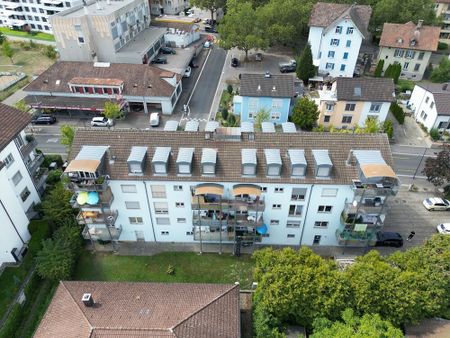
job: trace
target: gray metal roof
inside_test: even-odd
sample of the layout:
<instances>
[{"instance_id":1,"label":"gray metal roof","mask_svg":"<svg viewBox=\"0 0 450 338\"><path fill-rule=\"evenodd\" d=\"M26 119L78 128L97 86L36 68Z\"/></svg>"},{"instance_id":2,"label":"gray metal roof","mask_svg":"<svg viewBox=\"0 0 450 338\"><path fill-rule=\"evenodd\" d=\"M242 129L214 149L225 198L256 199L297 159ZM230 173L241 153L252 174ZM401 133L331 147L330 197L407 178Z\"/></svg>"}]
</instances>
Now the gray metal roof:
<instances>
[{"instance_id":1,"label":"gray metal roof","mask_svg":"<svg viewBox=\"0 0 450 338\"><path fill-rule=\"evenodd\" d=\"M186 122L185 129L186 132L194 132L198 131L199 127L199 122L194 120L190 120Z\"/></svg>"},{"instance_id":2,"label":"gray metal roof","mask_svg":"<svg viewBox=\"0 0 450 338\"><path fill-rule=\"evenodd\" d=\"M203 164L206 163L216 163L217 155L217 151L216 149L208 148L203 148L202 151L201 163Z\"/></svg>"},{"instance_id":3,"label":"gray metal roof","mask_svg":"<svg viewBox=\"0 0 450 338\"><path fill-rule=\"evenodd\" d=\"M305 153L303 149L288 149L288 153L291 165L302 165L306 166L307 164L306 158L305 157Z\"/></svg>"},{"instance_id":4,"label":"gray metal roof","mask_svg":"<svg viewBox=\"0 0 450 338\"><path fill-rule=\"evenodd\" d=\"M294 77L291 75L272 75L268 76L264 74L241 74L240 93L241 96L259 97L273 97L290 98L294 96Z\"/></svg>"},{"instance_id":5,"label":"gray metal roof","mask_svg":"<svg viewBox=\"0 0 450 338\"><path fill-rule=\"evenodd\" d=\"M152 160L152 163L159 162L169 163L168 162L169 156L171 151L171 147L156 147Z\"/></svg>"},{"instance_id":6,"label":"gray metal roof","mask_svg":"<svg viewBox=\"0 0 450 338\"><path fill-rule=\"evenodd\" d=\"M267 165L274 165L274 164L278 165L282 165L281 157L279 149L265 149L264 151Z\"/></svg>"},{"instance_id":7,"label":"gray metal roof","mask_svg":"<svg viewBox=\"0 0 450 338\"><path fill-rule=\"evenodd\" d=\"M251 122L247 121L243 121L242 123L241 121L241 132L254 132L254 124Z\"/></svg>"},{"instance_id":8,"label":"gray metal roof","mask_svg":"<svg viewBox=\"0 0 450 338\"><path fill-rule=\"evenodd\" d=\"M274 123L270 122L262 122L261 125L262 132L267 133L275 133L275 128Z\"/></svg>"},{"instance_id":9,"label":"gray metal roof","mask_svg":"<svg viewBox=\"0 0 450 338\"><path fill-rule=\"evenodd\" d=\"M257 163L257 150L255 149L241 149L241 154L242 164L252 164L256 165Z\"/></svg>"},{"instance_id":10,"label":"gray metal roof","mask_svg":"<svg viewBox=\"0 0 450 338\"><path fill-rule=\"evenodd\" d=\"M75 158L77 160L101 160L108 148L108 146L94 146L86 145L82 147L80 151Z\"/></svg>"},{"instance_id":11,"label":"gray metal roof","mask_svg":"<svg viewBox=\"0 0 450 338\"><path fill-rule=\"evenodd\" d=\"M282 129L284 133L295 133L297 132L295 124L291 122L286 122L282 123Z\"/></svg>"},{"instance_id":12,"label":"gray metal roof","mask_svg":"<svg viewBox=\"0 0 450 338\"><path fill-rule=\"evenodd\" d=\"M380 151L376 150L354 150L353 153L355 157L360 165L373 164L386 164L386 163L383 158Z\"/></svg>"},{"instance_id":13,"label":"gray metal roof","mask_svg":"<svg viewBox=\"0 0 450 338\"><path fill-rule=\"evenodd\" d=\"M178 127L178 121L173 120L169 120L165 123L164 130L165 131L177 131Z\"/></svg>"},{"instance_id":14,"label":"gray metal roof","mask_svg":"<svg viewBox=\"0 0 450 338\"><path fill-rule=\"evenodd\" d=\"M147 147L135 146L134 145L131 149L131 152L129 156L127 161L130 162L137 162L142 163L146 155L147 151Z\"/></svg>"},{"instance_id":15,"label":"gray metal roof","mask_svg":"<svg viewBox=\"0 0 450 338\"><path fill-rule=\"evenodd\" d=\"M220 125L218 121L208 121L205 127L205 131L208 132L214 132L219 126Z\"/></svg>"},{"instance_id":16,"label":"gray metal roof","mask_svg":"<svg viewBox=\"0 0 450 338\"><path fill-rule=\"evenodd\" d=\"M184 162L191 163L194 153L194 149L196 148L179 148L178 154L176 162L179 163Z\"/></svg>"},{"instance_id":17,"label":"gray metal roof","mask_svg":"<svg viewBox=\"0 0 450 338\"><path fill-rule=\"evenodd\" d=\"M328 150L312 150L312 153L314 157L316 165L320 166L321 165L327 165L331 166L333 165L329 156Z\"/></svg>"}]
</instances>

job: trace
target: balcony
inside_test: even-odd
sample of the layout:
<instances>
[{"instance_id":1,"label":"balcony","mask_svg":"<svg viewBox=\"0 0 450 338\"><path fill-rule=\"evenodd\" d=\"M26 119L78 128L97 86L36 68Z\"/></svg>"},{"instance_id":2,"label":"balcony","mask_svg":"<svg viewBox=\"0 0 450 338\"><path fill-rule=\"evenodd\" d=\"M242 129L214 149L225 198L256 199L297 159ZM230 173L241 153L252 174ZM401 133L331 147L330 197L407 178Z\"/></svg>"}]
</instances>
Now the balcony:
<instances>
[{"instance_id":1,"label":"balcony","mask_svg":"<svg viewBox=\"0 0 450 338\"><path fill-rule=\"evenodd\" d=\"M200 216L198 211L193 211L193 224L196 226L205 226L216 227L217 229L221 226L236 227L250 227L253 229L258 226L261 226L263 223L262 213L258 215L258 220L256 219L256 215L240 214L222 214L222 219L220 220L217 213L210 211L204 211L200 211Z\"/></svg>"},{"instance_id":2,"label":"balcony","mask_svg":"<svg viewBox=\"0 0 450 338\"><path fill-rule=\"evenodd\" d=\"M336 230L336 237L339 245L352 246L356 247L373 246L376 244L376 230L372 229L365 231L357 231L351 230L344 228L340 228Z\"/></svg>"},{"instance_id":3,"label":"balcony","mask_svg":"<svg viewBox=\"0 0 450 338\"><path fill-rule=\"evenodd\" d=\"M79 201L78 198L80 192L75 192L70 201L71 206L74 208L79 208L85 210L93 210L110 209L112 203L114 199L114 196L110 187L109 187L103 192L99 192L99 197L98 202L94 204L90 204L87 202L84 203Z\"/></svg>"},{"instance_id":4,"label":"balcony","mask_svg":"<svg viewBox=\"0 0 450 338\"><path fill-rule=\"evenodd\" d=\"M100 240L105 241L110 241L112 240L117 241L121 234L122 230L122 226L120 225L117 227L113 226L99 225L91 224L93 225L86 225L83 230L82 235L84 239L96 241Z\"/></svg>"},{"instance_id":5,"label":"balcony","mask_svg":"<svg viewBox=\"0 0 450 338\"><path fill-rule=\"evenodd\" d=\"M264 200L258 199L247 198L225 199L221 199L211 198L208 195L204 196L192 196L192 204L191 206L193 210L218 210L227 211L229 210L263 212L265 208Z\"/></svg>"},{"instance_id":6,"label":"balcony","mask_svg":"<svg viewBox=\"0 0 450 338\"><path fill-rule=\"evenodd\" d=\"M20 148L20 152L23 158L25 158L35 149L37 145L37 141L32 137L28 138L28 134L27 136L28 142L22 146Z\"/></svg>"},{"instance_id":7,"label":"balcony","mask_svg":"<svg viewBox=\"0 0 450 338\"><path fill-rule=\"evenodd\" d=\"M236 232L232 227L222 226L222 231L219 231L219 228L216 228L202 225L201 227L197 226L194 226L194 240L197 241L225 242L229 242L239 238L242 242L261 242L262 236L253 230L245 228L236 229Z\"/></svg>"},{"instance_id":8,"label":"balcony","mask_svg":"<svg viewBox=\"0 0 450 338\"><path fill-rule=\"evenodd\" d=\"M71 178L71 182L67 183L67 188L73 191L84 191L91 192L89 191L103 192L107 190L109 186L109 182L106 178L106 176L100 176L99 178L79 179L75 179Z\"/></svg>"},{"instance_id":9,"label":"balcony","mask_svg":"<svg viewBox=\"0 0 450 338\"><path fill-rule=\"evenodd\" d=\"M347 227L352 226L356 227L359 226L365 226L368 228L375 228L379 229L384 225L385 215L383 214L369 214L357 213L359 214L353 213L348 213L344 210L341 214L341 223Z\"/></svg>"},{"instance_id":10,"label":"balcony","mask_svg":"<svg viewBox=\"0 0 450 338\"><path fill-rule=\"evenodd\" d=\"M398 185L393 182L387 181L383 183L365 183L359 180L353 180L352 188L356 196L372 197L379 196L396 196L398 189Z\"/></svg>"},{"instance_id":11,"label":"balcony","mask_svg":"<svg viewBox=\"0 0 450 338\"><path fill-rule=\"evenodd\" d=\"M26 165L28 169L32 176L37 171L44 161L44 158L43 154L39 153L41 154L36 154L34 159L26 164Z\"/></svg>"},{"instance_id":12,"label":"balcony","mask_svg":"<svg viewBox=\"0 0 450 338\"><path fill-rule=\"evenodd\" d=\"M76 218L78 224L83 224L87 225L90 224L99 225L101 224L110 226L114 226L118 216L118 211L114 210L109 212L101 213L93 211L80 211Z\"/></svg>"},{"instance_id":13,"label":"balcony","mask_svg":"<svg viewBox=\"0 0 450 338\"><path fill-rule=\"evenodd\" d=\"M42 196L43 193L45 189L45 186L46 180L48 176L48 169L46 168L38 168L32 177L33 179L33 181L39 194Z\"/></svg>"}]
</instances>

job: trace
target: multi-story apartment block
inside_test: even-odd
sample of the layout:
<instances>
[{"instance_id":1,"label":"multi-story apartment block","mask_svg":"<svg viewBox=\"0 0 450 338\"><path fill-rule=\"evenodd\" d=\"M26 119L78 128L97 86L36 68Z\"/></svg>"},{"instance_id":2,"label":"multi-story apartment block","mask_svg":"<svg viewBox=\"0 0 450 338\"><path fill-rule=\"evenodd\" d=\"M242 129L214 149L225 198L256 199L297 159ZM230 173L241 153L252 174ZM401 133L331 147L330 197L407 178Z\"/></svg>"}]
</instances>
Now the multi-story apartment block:
<instances>
[{"instance_id":1,"label":"multi-story apartment block","mask_svg":"<svg viewBox=\"0 0 450 338\"><path fill-rule=\"evenodd\" d=\"M380 49L378 59L384 61L383 71L385 71L390 64L399 63L402 68L401 77L413 80L421 80L429 62L432 52L437 50L439 40L440 28L431 26L423 26L422 22L420 19L417 25L412 22L404 24L398 24L384 23L379 45Z\"/></svg>"},{"instance_id":2,"label":"multi-story apartment block","mask_svg":"<svg viewBox=\"0 0 450 338\"><path fill-rule=\"evenodd\" d=\"M40 31L48 33L52 33L52 27L49 21L49 17L64 10L78 5L83 2L80 0L66 0L62 1L46 0L0 0L0 25L14 29L18 29L36 31Z\"/></svg>"},{"instance_id":3,"label":"multi-story apartment block","mask_svg":"<svg viewBox=\"0 0 450 338\"><path fill-rule=\"evenodd\" d=\"M169 242L192 243L228 243L290 245L348 245L357 246L374 244L375 232L383 228L384 212L382 208L388 197L395 194L399 181L390 166L392 162L388 140L385 135L361 135L320 133L306 134L254 132L249 123L243 128L219 128L215 123L208 123L204 132L172 131L155 131L151 132L126 130L118 131L79 129L76 133L69 165L65 171L67 187L73 191L72 206L81 209L76 219L85 226L83 234L86 239L94 240Z\"/></svg>"},{"instance_id":4,"label":"multi-story apartment block","mask_svg":"<svg viewBox=\"0 0 450 338\"><path fill-rule=\"evenodd\" d=\"M0 226L2 233L0 237L0 265L4 263L13 263L20 260L30 237L27 227L33 212L33 206L40 202L40 195L44 190L47 171L39 168L43 160L42 154L35 153L36 141L29 135L25 134L24 130L31 120L30 115L0 103L0 113L2 120L0 128Z\"/></svg>"},{"instance_id":5,"label":"multi-story apartment block","mask_svg":"<svg viewBox=\"0 0 450 338\"><path fill-rule=\"evenodd\" d=\"M367 118L375 118L380 122L385 121L391 104L395 99L395 88L393 80L389 78L337 78L332 84L330 90L326 87L318 92L314 99L319 108L320 114L317 122L325 126L333 126L337 128L349 128L357 126L363 126Z\"/></svg>"},{"instance_id":6,"label":"multi-story apartment block","mask_svg":"<svg viewBox=\"0 0 450 338\"><path fill-rule=\"evenodd\" d=\"M150 14L148 0L96 1L92 0L84 4L76 6L50 17L61 61L71 61L125 63L133 63L138 64L147 63L157 54L164 41L164 34L166 30L162 28L150 27Z\"/></svg>"},{"instance_id":7,"label":"multi-story apartment block","mask_svg":"<svg viewBox=\"0 0 450 338\"><path fill-rule=\"evenodd\" d=\"M450 6L450 1L448 0L435 0L435 6L436 16L441 18L442 19L442 23L441 30L439 38L440 41L446 43L450 43L450 9L449 4Z\"/></svg>"},{"instance_id":8,"label":"multi-story apartment block","mask_svg":"<svg viewBox=\"0 0 450 338\"><path fill-rule=\"evenodd\" d=\"M314 65L318 67L319 74L327 74L332 77L353 77L362 41L369 37L368 27L372 11L371 6L328 3L317 2L313 7L309 22L310 27L308 41L311 47Z\"/></svg>"},{"instance_id":9,"label":"multi-story apartment block","mask_svg":"<svg viewBox=\"0 0 450 338\"><path fill-rule=\"evenodd\" d=\"M168 14L172 15L176 15L183 11L187 8L189 8L189 0L150 0L150 6L151 14L156 16Z\"/></svg>"}]
</instances>

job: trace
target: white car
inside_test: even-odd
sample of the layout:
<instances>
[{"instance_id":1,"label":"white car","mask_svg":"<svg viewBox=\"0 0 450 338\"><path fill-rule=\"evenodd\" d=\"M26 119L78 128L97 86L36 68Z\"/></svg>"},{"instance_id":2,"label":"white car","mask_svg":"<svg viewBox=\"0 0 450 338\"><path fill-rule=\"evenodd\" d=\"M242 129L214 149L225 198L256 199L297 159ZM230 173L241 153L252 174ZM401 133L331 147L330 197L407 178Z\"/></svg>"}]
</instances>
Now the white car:
<instances>
[{"instance_id":1,"label":"white car","mask_svg":"<svg viewBox=\"0 0 450 338\"><path fill-rule=\"evenodd\" d=\"M207 41L203 44L204 48L211 48L212 44L210 41Z\"/></svg>"},{"instance_id":2,"label":"white car","mask_svg":"<svg viewBox=\"0 0 450 338\"><path fill-rule=\"evenodd\" d=\"M183 77L188 78L191 76L191 70L192 70L190 66L188 66L185 70L184 75L183 73Z\"/></svg>"},{"instance_id":3,"label":"white car","mask_svg":"<svg viewBox=\"0 0 450 338\"><path fill-rule=\"evenodd\" d=\"M437 231L441 234L443 234L450 235L450 223L442 223L437 226Z\"/></svg>"},{"instance_id":4,"label":"white car","mask_svg":"<svg viewBox=\"0 0 450 338\"><path fill-rule=\"evenodd\" d=\"M93 117L91 121L91 126L104 127L109 127L114 125L114 120L106 118L107 117Z\"/></svg>"},{"instance_id":5,"label":"white car","mask_svg":"<svg viewBox=\"0 0 450 338\"><path fill-rule=\"evenodd\" d=\"M153 112L155 113L151 113L150 118L150 125L151 127L155 127L159 126L160 122L160 120L159 113Z\"/></svg>"},{"instance_id":6,"label":"white car","mask_svg":"<svg viewBox=\"0 0 450 338\"><path fill-rule=\"evenodd\" d=\"M432 211L437 210L443 211L448 210L450 210L450 203L448 200L437 197L432 197L425 199L423 202L424 207L428 210Z\"/></svg>"}]
</instances>

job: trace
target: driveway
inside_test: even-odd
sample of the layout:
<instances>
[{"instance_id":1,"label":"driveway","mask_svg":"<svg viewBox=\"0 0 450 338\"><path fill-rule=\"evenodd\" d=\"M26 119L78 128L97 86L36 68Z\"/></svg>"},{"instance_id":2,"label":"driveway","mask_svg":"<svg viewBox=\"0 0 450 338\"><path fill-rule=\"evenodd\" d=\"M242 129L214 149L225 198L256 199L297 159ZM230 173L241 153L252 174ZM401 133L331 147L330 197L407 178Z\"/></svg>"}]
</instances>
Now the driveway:
<instances>
[{"instance_id":1,"label":"driveway","mask_svg":"<svg viewBox=\"0 0 450 338\"><path fill-rule=\"evenodd\" d=\"M414 146L423 147L431 147L431 141L427 135L414 120L414 117L410 116L406 116L405 120L403 125L400 125L393 115L389 112L388 118L393 122L394 130L394 134L395 144Z\"/></svg>"}]
</instances>

